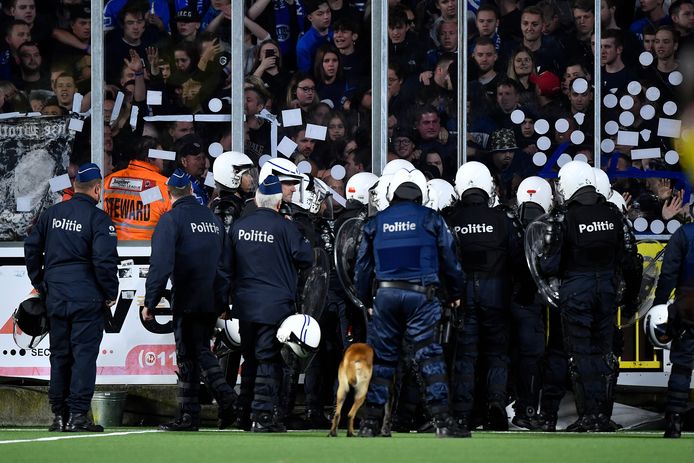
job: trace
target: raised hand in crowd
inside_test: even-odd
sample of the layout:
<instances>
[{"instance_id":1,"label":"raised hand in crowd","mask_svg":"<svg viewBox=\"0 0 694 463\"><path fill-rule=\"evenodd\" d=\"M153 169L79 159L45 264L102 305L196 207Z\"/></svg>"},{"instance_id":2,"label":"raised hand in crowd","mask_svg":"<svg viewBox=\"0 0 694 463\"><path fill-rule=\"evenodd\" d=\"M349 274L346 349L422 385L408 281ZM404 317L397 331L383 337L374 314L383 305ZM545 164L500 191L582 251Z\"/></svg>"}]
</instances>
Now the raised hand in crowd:
<instances>
[{"instance_id":1,"label":"raised hand in crowd","mask_svg":"<svg viewBox=\"0 0 694 463\"><path fill-rule=\"evenodd\" d=\"M662 218L665 220L669 220L680 214L686 213L686 205L683 205L683 190L679 190L677 191L673 191L671 198L664 203L662 209Z\"/></svg>"},{"instance_id":2,"label":"raised hand in crowd","mask_svg":"<svg viewBox=\"0 0 694 463\"><path fill-rule=\"evenodd\" d=\"M146 48L147 57L150 67L150 75L155 76L159 75L159 51L158 47L154 46L150 46Z\"/></svg>"}]
</instances>

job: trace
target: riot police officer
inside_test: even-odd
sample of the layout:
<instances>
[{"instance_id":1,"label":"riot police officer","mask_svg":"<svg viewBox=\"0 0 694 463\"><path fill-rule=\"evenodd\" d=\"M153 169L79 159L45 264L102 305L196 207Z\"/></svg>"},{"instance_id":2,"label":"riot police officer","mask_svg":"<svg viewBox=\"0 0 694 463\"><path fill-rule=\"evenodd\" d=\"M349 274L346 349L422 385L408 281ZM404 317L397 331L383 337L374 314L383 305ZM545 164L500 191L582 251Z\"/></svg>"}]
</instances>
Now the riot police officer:
<instances>
[{"instance_id":1,"label":"riot police officer","mask_svg":"<svg viewBox=\"0 0 694 463\"><path fill-rule=\"evenodd\" d=\"M257 187L257 171L251 159L243 153L232 151L223 153L215 159L213 166L213 172L218 195L210 202L210 208L213 212L223 223L227 234L232 223L240 217L245 206L250 202ZM236 405L236 427L246 430L250 430L250 409L253 393L253 388L255 376L255 364L246 357L241 370L241 380L240 391ZM228 384L232 385L236 384L241 358L241 352L237 350L229 352L222 364L225 372L225 378Z\"/></svg>"},{"instance_id":2,"label":"riot police officer","mask_svg":"<svg viewBox=\"0 0 694 463\"><path fill-rule=\"evenodd\" d=\"M610 387L614 377L613 333L615 321L616 296L615 273L620 267L626 278L628 294L633 294L633 279L626 275L631 269L623 263L634 254L624 239L623 220L619 211L596 192L596 174L586 162L570 161L560 169L557 190L564 204L551 213L544 242L548 243L540 260L544 275L558 276L562 282L559 291L559 303L565 350L569 358L569 371L580 419L570 427L575 432L613 430L608 416L602 412L610 398ZM631 296L627 301L627 311L634 309L635 299Z\"/></svg>"},{"instance_id":3,"label":"riot police officer","mask_svg":"<svg viewBox=\"0 0 694 463\"><path fill-rule=\"evenodd\" d=\"M96 363L104 327L104 303L109 307L116 301L118 286L117 267L118 263L116 230L109 216L95 205L100 199L102 175L97 164L89 163L80 166L74 182L75 194L71 200L54 205L43 213L25 241L25 255L28 277L46 302L50 326L51 373L49 391L49 400L54 417L49 431L79 431L102 432L103 428L92 423L87 416L94 390L96 375Z\"/></svg>"},{"instance_id":4,"label":"riot police officer","mask_svg":"<svg viewBox=\"0 0 694 463\"><path fill-rule=\"evenodd\" d=\"M508 380L510 317L512 286L511 272L513 268L523 264L520 243L520 231L514 224L514 214L510 211L493 206L495 197L495 186L488 168L479 162L471 161L460 167L456 175L455 187L460 199L451 209L445 212L446 220L457 240L459 256L465 275L465 297L462 329L458 329L454 364L455 374L453 401L453 413L462 425L471 427L474 404L476 375L486 379L486 402L483 406L485 428L495 430L508 430L508 419L506 413L506 388ZM479 353L487 369L486 374L477 374Z\"/></svg>"},{"instance_id":5,"label":"riot police officer","mask_svg":"<svg viewBox=\"0 0 694 463\"><path fill-rule=\"evenodd\" d=\"M276 337L277 328L281 321L294 312L297 286L297 268L308 268L313 262L313 249L294 223L283 218L278 212L281 206L284 187L277 175L271 174L264 177L255 195L256 209L236 221L230 229L231 249L230 269L233 276L232 315L240 320L241 341L244 357L252 359L257 363L255 394L252 405L252 432L284 432L286 429L279 419L278 401L281 377L281 346Z\"/></svg>"},{"instance_id":6,"label":"riot police officer","mask_svg":"<svg viewBox=\"0 0 694 463\"><path fill-rule=\"evenodd\" d=\"M512 323L512 338L511 363L515 389L514 417L512 423L517 426L532 429L537 427L536 418L542 385L542 372L541 368L545 345L545 325L543 319L543 311L546 302L540 296L527 266L521 266L514 282L513 302L511 307ZM549 211L552 205L553 194L550 184L543 178L532 176L525 179L520 183L516 194L517 202L517 215L524 229L534 220Z\"/></svg>"},{"instance_id":7,"label":"riot police officer","mask_svg":"<svg viewBox=\"0 0 694 463\"><path fill-rule=\"evenodd\" d=\"M373 373L362 414L360 436L373 437L379 433L379 424L398 362L404 334L414 346L414 357L420 367L425 384L426 401L439 437L470 437L469 431L457 428L449 416L447 375L442 348L434 335L441 316L441 306L435 295L439 280L440 266L453 300L460 294L461 269L454 252L453 238L440 215L422 205L426 200L426 179L420 171L401 169L392 176L387 195L391 205L364 225L363 238L359 249L355 271L355 283L359 298L369 306L373 305L373 318L368 334L368 341L375 351ZM372 273L378 286L375 299L371 300Z\"/></svg>"},{"instance_id":8,"label":"riot police officer","mask_svg":"<svg viewBox=\"0 0 694 463\"><path fill-rule=\"evenodd\" d=\"M179 413L173 421L159 428L166 431L197 431L200 424L200 408L198 393L201 374L210 387L219 407L220 427L225 427L233 421L236 394L227 383L217 360L210 350L210 340L217 317L228 310L229 278L219 267L225 248L225 234L223 224L208 208L199 204L193 193L190 175L177 168L167 182L167 189L172 201L172 210L163 215L155 229L152 240L152 251L146 285L145 304L142 310L143 320L151 320L170 277L172 284L172 298L173 326L179 372L178 389Z\"/></svg>"},{"instance_id":9,"label":"riot police officer","mask_svg":"<svg viewBox=\"0 0 694 463\"><path fill-rule=\"evenodd\" d=\"M687 409L687 404L690 394L690 386L694 357L694 285L694 224L689 223L682 226L672 235L665 249L661 271L655 293L654 305L665 304L669 299L673 289L675 290L674 302L668 306L667 339L660 341L665 342L671 339L670 356L672 367L668 384L668 392L666 406L666 428L664 438L681 438L683 415Z\"/></svg>"}]
</instances>

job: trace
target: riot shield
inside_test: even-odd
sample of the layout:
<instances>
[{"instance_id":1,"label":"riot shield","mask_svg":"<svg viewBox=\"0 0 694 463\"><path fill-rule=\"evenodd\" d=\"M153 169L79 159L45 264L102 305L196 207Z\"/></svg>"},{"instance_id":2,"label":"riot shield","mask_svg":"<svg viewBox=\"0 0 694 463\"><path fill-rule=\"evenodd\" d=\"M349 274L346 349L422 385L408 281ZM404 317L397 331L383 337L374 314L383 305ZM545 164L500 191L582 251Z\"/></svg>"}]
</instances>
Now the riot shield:
<instances>
[{"instance_id":1,"label":"riot shield","mask_svg":"<svg viewBox=\"0 0 694 463\"><path fill-rule=\"evenodd\" d=\"M664 247L653 256L643 255L644 260L642 278L638 301L638 308L637 312L629 321L621 324L621 327L627 327L635 324L637 320L643 319L653 305L655 295L655 291L658 281L661 269L665 248ZM639 244L662 244L658 242L649 240L650 241L640 241Z\"/></svg>"},{"instance_id":2,"label":"riot shield","mask_svg":"<svg viewBox=\"0 0 694 463\"><path fill-rule=\"evenodd\" d=\"M312 266L300 272L300 288L298 302L299 311L304 314L312 316L315 320L320 320L321 315L326 302L330 268L330 260L328 254L324 249L315 247L314 250L314 262Z\"/></svg>"},{"instance_id":3,"label":"riot shield","mask_svg":"<svg viewBox=\"0 0 694 463\"><path fill-rule=\"evenodd\" d=\"M354 285L353 277L357 254L362 235L362 229L364 222L363 217L354 217L345 221L336 234L334 250L334 260L337 275L342 286L353 305L359 308L365 313L365 307L363 303L356 295L356 289Z\"/></svg>"},{"instance_id":4,"label":"riot shield","mask_svg":"<svg viewBox=\"0 0 694 463\"><path fill-rule=\"evenodd\" d=\"M524 246L526 259L530 272L538 288L538 290L547 303L557 309L559 305L559 290L560 282L558 278L544 276L540 269L539 259L543 256L546 251L547 246L545 239L552 225L546 221L547 213L528 225L526 229Z\"/></svg>"}]
</instances>

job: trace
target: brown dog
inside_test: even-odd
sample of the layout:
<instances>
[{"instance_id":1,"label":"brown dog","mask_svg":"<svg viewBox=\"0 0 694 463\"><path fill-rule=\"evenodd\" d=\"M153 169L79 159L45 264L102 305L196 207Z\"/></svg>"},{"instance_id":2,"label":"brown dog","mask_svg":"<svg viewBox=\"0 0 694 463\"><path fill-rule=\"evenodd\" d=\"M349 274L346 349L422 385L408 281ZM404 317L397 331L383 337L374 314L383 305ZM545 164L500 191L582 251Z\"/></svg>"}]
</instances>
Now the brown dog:
<instances>
[{"instance_id":1,"label":"brown dog","mask_svg":"<svg viewBox=\"0 0 694 463\"><path fill-rule=\"evenodd\" d=\"M336 406L331 429L328 436L334 437L337 436L337 429L341 414L341 410L350 387L355 388L354 403L348 415L349 419L347 437L354 437L354 429L353 424L356 413L363 404L365 400L373 370L373 361L374 353L372 348L368 345L364 343L354 343L345 351L342 362L340 364L338 374L339 386L337 392Z\"/></svg>"}]
</instances>

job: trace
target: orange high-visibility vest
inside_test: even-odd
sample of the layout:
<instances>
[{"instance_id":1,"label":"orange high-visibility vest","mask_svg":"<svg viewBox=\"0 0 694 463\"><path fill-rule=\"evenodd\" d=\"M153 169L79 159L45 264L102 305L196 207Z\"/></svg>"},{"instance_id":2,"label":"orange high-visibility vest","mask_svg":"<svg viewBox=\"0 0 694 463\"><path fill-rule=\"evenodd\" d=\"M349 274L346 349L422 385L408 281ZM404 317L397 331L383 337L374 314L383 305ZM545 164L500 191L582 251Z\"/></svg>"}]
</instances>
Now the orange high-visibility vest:
<instances>
[{"instance_id":1,"label":"orange high-visibility vest","mask_svg":"<svg viewBox=\"0 0 694 463\"><path fill-rule=\"evenodd\" d=\"M171 203L167 191L166 184L167 178L160 174L157 167L144 161L132 160L127 168L113 173L104 179L104 209L110 216L116 227L119 240L150 240L157 224L161 216L171 209ZM158 188L162 198L148 204L144 204L141 193L154 188Z\"/></svg>"}]
</instances>

